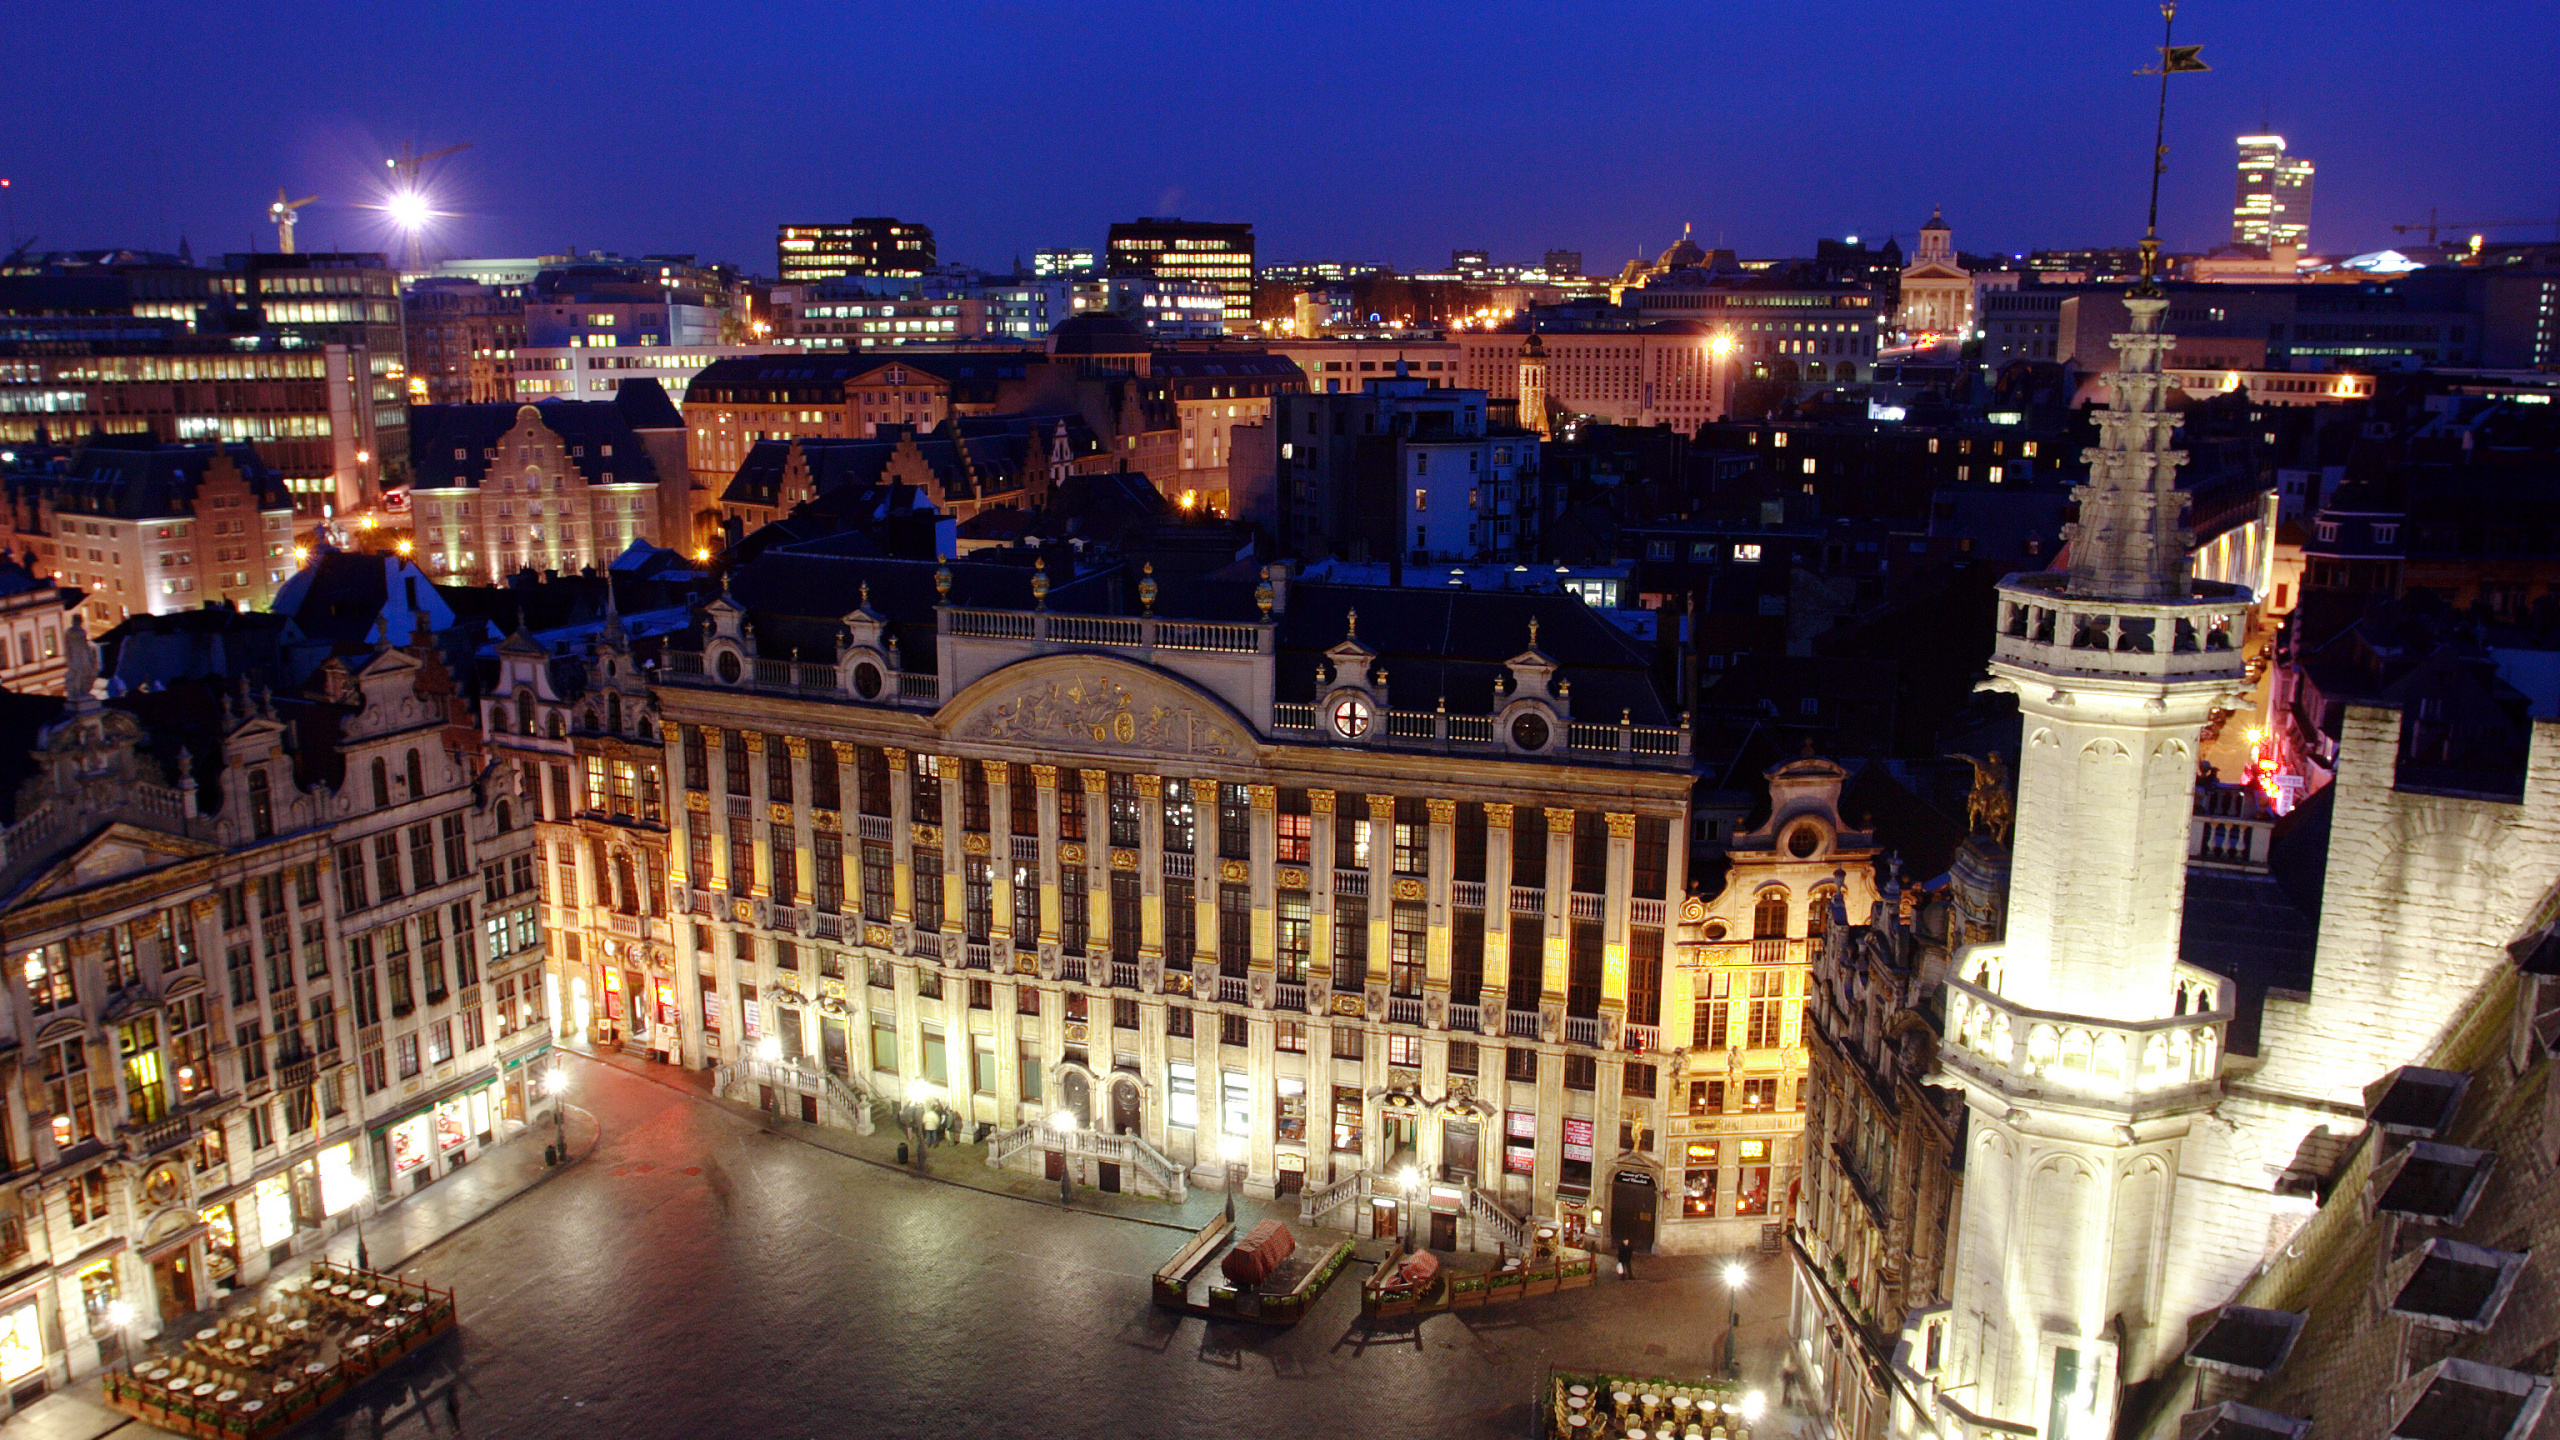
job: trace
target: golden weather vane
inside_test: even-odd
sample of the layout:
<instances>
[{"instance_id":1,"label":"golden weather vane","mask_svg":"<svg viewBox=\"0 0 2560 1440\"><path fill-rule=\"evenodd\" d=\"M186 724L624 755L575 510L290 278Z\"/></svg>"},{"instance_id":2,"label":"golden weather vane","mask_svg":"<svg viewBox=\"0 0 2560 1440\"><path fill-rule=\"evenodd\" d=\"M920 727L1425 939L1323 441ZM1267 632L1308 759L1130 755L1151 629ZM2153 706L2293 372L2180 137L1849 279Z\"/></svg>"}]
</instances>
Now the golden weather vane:
<instances>
[{"instance_id":1,"label":"golden weather vane","mask_svg":"<svg viewBox=\"0 0 2560 1440\"><path fill-rule=\"evenodd\" d=\"M2146 235L2141 244L2140 280L2132 293L2148 297L2160 293L2156 271L2158 254L2157 217L2160 182L2166 166L2165 117L2169 77L2174 74L2207 72L2212 68L2200 59L2201 45L2177 45L2172 43L2176 4L2172 0L2159 6L2165 22L2158 66L2135 71L2138 76L2158 76L2160 80Z\"/></svg>"}]
</instances>

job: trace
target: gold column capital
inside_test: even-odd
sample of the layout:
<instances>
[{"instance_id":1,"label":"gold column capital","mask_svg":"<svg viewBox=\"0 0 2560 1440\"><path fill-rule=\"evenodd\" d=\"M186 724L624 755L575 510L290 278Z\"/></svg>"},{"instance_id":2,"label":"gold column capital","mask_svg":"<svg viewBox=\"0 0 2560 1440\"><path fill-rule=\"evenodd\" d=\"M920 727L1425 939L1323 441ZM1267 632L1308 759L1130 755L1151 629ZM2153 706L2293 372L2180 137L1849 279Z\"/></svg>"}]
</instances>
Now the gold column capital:
<instances>
[{"instance_id":1,"label":"gold column capital","mask_svg":"<svg viewBox=\"0 0 2560 1440\"><path fill-rule=\"evenodd\" d=\"M1396 796L1371 794L1365 797L1369 816L1373 821L1393 822Z\"/></svg>"},{"instance_id":2,"label":"gold column capital","mask_svg":"<svg viewBox=\"0 0 2560 1440\"><path fill-rule=\"evenodd\" d=\"M1330 817L1335 813L1336 792L1330 789L1311 789L1307 792L1309 797L1311 815Z\"/></svg>"},{"instance_id":3,"label":"gold column capital","mask_svg":"<svg viewBox=\"0 0 2560 1440\"><path fill-rule=\"evenodd\" d=\"M1427 801L1430 821L1435 825L1454 825L1456 801L1448 799L1432 798Z\"/></svg>"},{"instance_id":4,"label":"gold column capital","mask_svg":"<svg viewBox=\"0 0 2560 1440\"><path fill-rule=\"evenodd\" d=\"M1141 772L1133 776L1134 785L1140 797L1149 800L1160 800L1164 778L1153 773Z\"/></svg>"},{"instance_id":5,"label":"gold column capital","mask_svg":"<svg viewBox=\"0 0 2560 1440\"><path fill-rule=\"evenodd\" d=\"M1046 790L1055 790L1058 777L1058 766L1034 762L1029 768L1036 788Z\"/></svg>"},{"instance_id":6,"label":"gold column capital","mask_svg":"<svg viewBox=\"0 0 2560 1440\"><path fill-rule=\"evenodd\" d=\"M1276 787L1269 784L1253 784L1248 787L1252 809L1261 812L1276 811Z\"/></svg>"},{"instance_id":7,"label":"gold column capital","mask_svg":"<svg viewBox=\"0 0 2560 1440\"><path fill-rule=\"evenodd\" d=\"M1083 769L1079 771L1083 790L1089 795L1103 795L1107 790L1109 772L1101 769Z\"/></svg>"},{"instance_id":8,"label":"gold column capital","mask_svg":"<svg viewBox=\"0 0 2560 1440\"><path fill-rule=\"evenodd\" d=\"M1609 836L1613 839L1632 839L1635 832L1636 818L1633 814L1607 813L1605 817Z\"/></svg>"},{"instance_id":9,"label":"gold column capital","mask_svg":"<svg viewBox=\"0 0 2560 1440\"><path fill-rule=\"evenodd\" d=\"M1562 833L1568 835L1572 834L1575 824L1575 811L1569 807L1544 807L1544 813L1548 829L1550 834Z\"/></svg>"},{"instance_id":10,"label":"gold column capital","mask_svg":"<svg viewBox=\"0 0 2560 1440\"><path fill-rule=\"evenodd\" d=\"M1488 829L1513 829L1514 804L1507 802L1486 802L1484 807Z\"/></svg>"}]
</instances>

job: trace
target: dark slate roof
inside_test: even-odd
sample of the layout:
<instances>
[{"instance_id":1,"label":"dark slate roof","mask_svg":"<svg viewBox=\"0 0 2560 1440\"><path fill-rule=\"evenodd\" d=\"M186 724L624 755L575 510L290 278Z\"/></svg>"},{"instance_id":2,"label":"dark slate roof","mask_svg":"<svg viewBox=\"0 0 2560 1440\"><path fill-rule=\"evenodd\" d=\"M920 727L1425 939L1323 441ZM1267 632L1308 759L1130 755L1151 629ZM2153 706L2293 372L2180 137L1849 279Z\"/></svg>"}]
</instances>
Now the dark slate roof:
<instances>
[{"instance_id":1,"label":"dark slate roof","mask_svg":"<svg viewBox=\"0 0 2560 1440\"><path fill-rule=\"evenodd\" d=\"M261 510L290 508L292 502L281 477L246 444L161 444L148 436L92 435L71 453L63 473L12 475L11 486L40 486L58 511L131 520L192 516L195 491L217 454L227 456L256 493Z\"/></svg>"},{"instance_id":2,"label":"dark slate roof","mask_svg":"<svg viewBox=\"0 0 2560 1440\"><path fill-rule=\"evenodd\" d=\"M637 433L641 429L682 428L683 422L655 378L626 379L613 401L544 400L529 406L512 403L413 406L410 411L410 448L415 487L429 489L476 487L484 480L496 441L516 426L523 410L532 407L543 424L570 446L572 463L589 483L602 483L608 473L616 484L656 484L660 479L653 459Z\"/></svg>"},{"instance_id":3,"label":"dark slate roof","mask_svg":"<svg viewBox=\"0 0 2560 1440\"><path fill-rule=\"evenodd\" d=\"M1020 379L1037 352L1020 350L918 351L901 347L892 350L734 357L717 361L694 375L685 394L686 403L836 403L842 400L847 385L890 365L904 366L946 381L957 399L991 403L1001 382Z\"/></svg>"},{"instance_id":4,"label":"dark slate roof","mask_svg":"<svg viewBox=\"0 0 2560 1440\"><path fill-rule=\"evenodd\" d=\"M1309 702L1316 698L1316 660L1346 636L1348 611L1359 611L1359 641L1387 662L1390 708L1429 711L1444 698L1451 713L1481 715L1497 709L1494 686L1505 662L1528 648L1530 618L1539 621L1538 647L1561 663L1559 678L1570 682L1570 714L1576 721L1614 724L1628 711L1636 725L1663 726L1675 723L1652 684L1649 654L1577 597L1485 591L1373 587L1298 582L1291 585L1278 633L1277 694L1282 701ZM1228 614L1205 618L1253 619L1249 591L1237 590Z\"/></svg>"},{"instance_id":5,"label":"dark slate roof","mask_svg":"<svg viewBox=\"0 0 2560 1440\"><path fill-rule=\"evenodd\" d=\"M729 596L747 611L760 656L834 660L841 618L862 603L863 586L869 586L871 608L888 619L888 633L898 641L902 666L922 673L936 667L935 571L947 567L953 580L948 602L954 606L1031 610L1033 569L1026 565L952 561L944 567L933 561L838 553L833 539L766 553L732 574ZM1098 572L1070 579L1055 575L1046 601L1051 610L1107 614L1108 577Z\"/></svg>"},{"instance_id":6,"label":"dark slate roof","mask_svg":"<svg viewBox=\"0 0 2560 1440\"><path fill-rule=\"evenodd\" d=\"M1155 353L1150 362L1150 374L1167 379L1222 379L1288 381L1302 381L1306 378L1298 365L1286 356L1260 352L1228 351L1196 352L1171 351Z\"/></svg>"}]
</instances>

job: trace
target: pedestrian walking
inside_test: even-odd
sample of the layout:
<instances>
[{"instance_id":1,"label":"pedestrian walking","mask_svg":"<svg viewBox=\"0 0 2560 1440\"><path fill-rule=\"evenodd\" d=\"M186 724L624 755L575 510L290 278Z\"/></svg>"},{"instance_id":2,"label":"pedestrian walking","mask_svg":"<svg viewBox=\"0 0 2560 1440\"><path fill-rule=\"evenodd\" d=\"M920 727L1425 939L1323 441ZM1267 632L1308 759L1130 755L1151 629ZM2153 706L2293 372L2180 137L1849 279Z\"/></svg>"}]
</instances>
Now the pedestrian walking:
<instances>
[{"instance_id":1,"label":"pedestrian walking","mask_svg":"<svg viewBox=\"0 0 2560 1440\"><path fill-rule=\"evenodd\" d=\"M1617 1276L1622 1280L1631 1278L1631 1272L1634 1250L1631 1236L1621 1235L1617 1243Z\"/></svg>"}]
</instances>

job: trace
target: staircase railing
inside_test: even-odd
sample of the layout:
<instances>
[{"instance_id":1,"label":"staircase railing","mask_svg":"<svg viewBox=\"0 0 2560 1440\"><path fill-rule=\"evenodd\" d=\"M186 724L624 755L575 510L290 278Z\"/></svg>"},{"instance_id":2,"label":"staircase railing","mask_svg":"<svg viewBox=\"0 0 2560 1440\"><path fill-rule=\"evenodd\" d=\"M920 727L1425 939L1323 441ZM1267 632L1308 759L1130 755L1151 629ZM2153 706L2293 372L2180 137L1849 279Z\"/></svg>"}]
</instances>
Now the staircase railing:
<instances>
[{"instance_id":1,"label":"staircase railing","mask_svg":"<svg viewBox=\"0 0 2560 1440\"><path fill-rule=\"evenodd\" d=\"M1490 1231L1493 1238L1517 1253L1525 1253L1529 1247L1529 1228L1526 1222L1513 1215L1499 1199L1478 1185L1471 1184L1468 1188L1468 1208L1480 1227L1480 1232Z\"/></svg>"},{"instance_id":2,"label":"staircase railing","mask_svg":"<svg viewBox=\"0 0 2560 1440\"><path fill-rule=\"evenodd\" d=\"M987 1143L986 1164L991 1168L999 1168L1037 1146L1039 1125L1035 1122L1027 1122L1012 1128L998 1131L991 1135Z\"/></svg>"},{"instance_id":3,"label":"staircase railing","mask_svg":"<svg viewBox=\"0 0 2560 1440\"><path fill-rule=\"evenodd\" d=\"M1301 1223L1312 1225L1357 1200L1363 1192L1366 1173L1364 1168L1342 1176L1329 1184L1302 1192Z\"/></svg>"}]
</instances>

